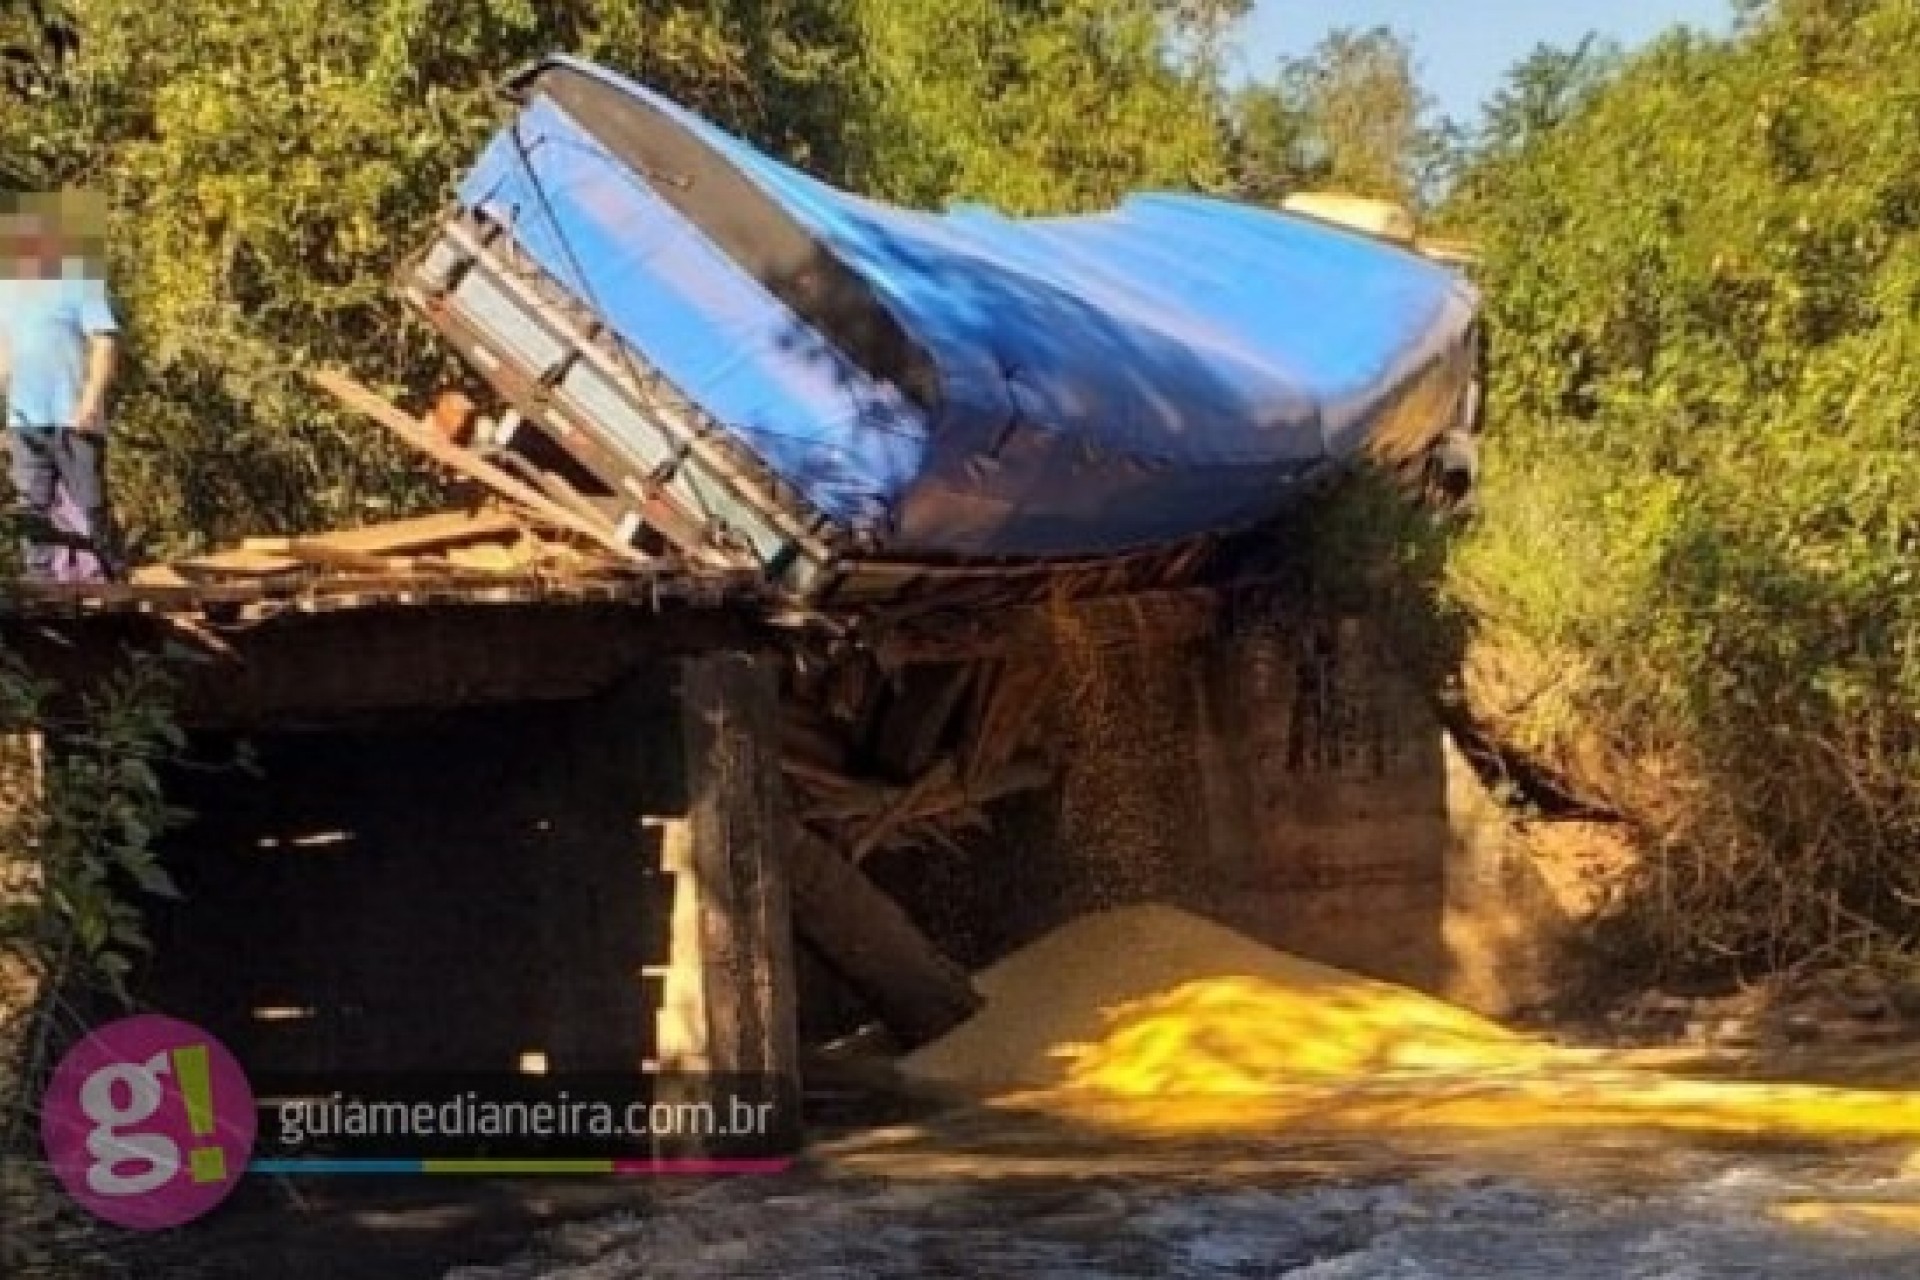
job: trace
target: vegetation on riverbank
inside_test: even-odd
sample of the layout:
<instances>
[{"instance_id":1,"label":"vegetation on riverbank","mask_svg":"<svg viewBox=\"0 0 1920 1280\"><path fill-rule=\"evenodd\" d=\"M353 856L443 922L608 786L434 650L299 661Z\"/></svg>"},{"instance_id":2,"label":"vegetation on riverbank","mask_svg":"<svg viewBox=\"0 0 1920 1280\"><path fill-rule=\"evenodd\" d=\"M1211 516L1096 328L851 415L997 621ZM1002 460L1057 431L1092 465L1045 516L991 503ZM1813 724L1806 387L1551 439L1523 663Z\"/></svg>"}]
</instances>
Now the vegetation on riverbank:
<instances>
[{"instance_id":1,"label":"vegetation on riverbank","mask_svg":"<svg viewBox=\"0 0 1920 1280\"><path fill-rule=\"evenodd\" d=\"M1521 81L1537 110L1469 170L1451 214L1480 241L1496 342L1496 443L1488 450L1483 519L1456 549L1449 587L1477 624L1468 687L1496 735L1550 765L1642 830L1647 854L1637 883L1622 886L1613 954L1645 971L1745 973L1797 964L1912 966L1920 943L1920 397L1913 374L1920 357L1920 11L1905 0L1785 0L1753 11L1732 40L1678 34L1614 67L1544 59Z\"/></svg>"}]
</instances>

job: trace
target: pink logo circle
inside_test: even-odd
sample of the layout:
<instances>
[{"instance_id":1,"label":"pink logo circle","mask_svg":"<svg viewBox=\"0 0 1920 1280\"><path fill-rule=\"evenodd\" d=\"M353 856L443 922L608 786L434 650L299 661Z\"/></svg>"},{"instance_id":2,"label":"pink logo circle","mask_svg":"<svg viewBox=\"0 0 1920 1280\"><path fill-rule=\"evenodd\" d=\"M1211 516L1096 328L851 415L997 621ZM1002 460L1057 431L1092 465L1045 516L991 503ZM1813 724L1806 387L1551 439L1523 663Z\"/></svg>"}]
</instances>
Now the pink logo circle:
<instances>
[{"instance_id":1,"label":"pink logo circle","mask_svg":"<svg viewBox=\"0 0 1920 1280\"><path fill-rule=\"evenodd\" d=\"M61 1060L42 1105L42 1138L54 1171L69 1193L96 1216L137 1231L170 1228L200 1217L222 1202L244 1174L256 1134L255 1103L243 1069L223 1045L198 1027L159 1015L140 1015L98 1027Z\"/></svg>"}]
</instances>

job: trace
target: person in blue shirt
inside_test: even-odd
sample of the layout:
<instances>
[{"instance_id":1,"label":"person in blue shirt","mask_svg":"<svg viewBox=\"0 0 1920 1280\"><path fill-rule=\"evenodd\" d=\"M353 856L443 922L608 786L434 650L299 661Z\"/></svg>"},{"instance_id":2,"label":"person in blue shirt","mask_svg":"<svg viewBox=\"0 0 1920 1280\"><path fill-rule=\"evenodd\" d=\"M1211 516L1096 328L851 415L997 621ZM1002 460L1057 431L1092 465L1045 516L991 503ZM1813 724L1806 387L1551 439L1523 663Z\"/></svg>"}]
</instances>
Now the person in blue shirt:
<instances>
[{"instance_id":1,"label":"person in blue shirt","mask_svg":"<svg viewBox=\"0 0 1920 1280\"><path fill-rule=\"evenodd\" d=\"M53 579L62 541L52 534L62 492L78 516L80 534L109 578L119 578L121 567L104 484L103 463L107 433L107 396L115 370L119 325L102 280L48 212L23 207L0 216L0 382L6 397L6 433L12 481L29 521L21 549L28 578Z\"/></svg>"}]
</instances>

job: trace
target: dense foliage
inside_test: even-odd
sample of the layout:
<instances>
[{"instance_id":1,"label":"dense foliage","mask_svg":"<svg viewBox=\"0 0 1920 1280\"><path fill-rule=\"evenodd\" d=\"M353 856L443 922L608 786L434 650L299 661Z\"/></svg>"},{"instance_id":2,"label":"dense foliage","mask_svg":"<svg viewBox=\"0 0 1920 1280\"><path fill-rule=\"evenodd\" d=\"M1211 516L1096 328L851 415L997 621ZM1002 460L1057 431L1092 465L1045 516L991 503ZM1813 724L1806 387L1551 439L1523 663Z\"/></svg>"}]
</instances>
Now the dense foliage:
<instances>
[{"instance_id":1,"label":"dense foliage","mask_svg":"<svg viewBox=\"0 0 1920 1280\"><path fill-rule=\"evenodd\" d=\"M1521 69L1453 213L1481 239L1497 344L1499 438L1488 462L1487 517L1456 565L1456 592L1482 621L1477 697L1499 728L1644 824L1657 849L1624 915L1636 953L1693 969L1816 959L1854 961L1914 944L1920 919L1920 292L1920 9L1907 0L1785 0L1752 9L1731 40L1676 34L1617 68L1545 52Z\"/></svg>"},{"instance_id":2,"label":"dense foliage","mask_svg":"<svg viewBox=\"0 0 1920 1280\"><path fill-rule=\"evenodd\" d=\"M868 134L872 146L863 172L849 175L861 189L898 201L933 206L955 198L986 201L1017 212L1056 212L1112 202L1139 186L1218 187L1225 179L1208 59L1172 66L1163 55L1171 23L1212 22L1204 11L1171 11L1144 0L1053 0L1043 5L983 4L976 0L860 0L860 13L876 108Z\"/></svg>"},{"instance_id":3,"label":"dense foliage","mask_svg":"<svg viewBox=\"0 0 1920 1280\"><path fill-rule=\"evenodd\" d=\"M1235 180L1242 196L1272 200L1302 186L1397 201L1413 208L1425 202L1432 176L1446 156L1450 133L1432 120L1432 104L1418 83L1413 46L1388 28L1335 30L1309 55L1282 59L1269 79L1258 80L1237 90L1231 117L1236 146Z\"/></svg>"},{"instance_id":4,"label":"dense foliage","mask_svg":"<svg viewBox=\"0 0 1920 1280\"><path fill-rule=\"evenodd\" d=\"M142 896L175 897L179 891L158 858L156 840L183 816L163 796L159 768L185 745L172 714L173 684L157 658L132 658L83 697L70 697L27 669L14 654L0 650L0 1152L10 1151L30 1132L31 1098L26 1088L89 1020L86 1005L98 996L125 1001L128 976L150 945L140 905Z\"/></svg>"},{"instance_id":5,"label":"dense foliage","mask_svg":"<svg viewBox=\"0 0 1920 1280\"><path fill-rule=\"evenodd\" d=\"M51 94L78 42L72 16L54 0L10 0L0 7L0 86L14 101L30 101ZM25 180L31 176L23 171L9 176Z\"/></svg>"}]
</instances>

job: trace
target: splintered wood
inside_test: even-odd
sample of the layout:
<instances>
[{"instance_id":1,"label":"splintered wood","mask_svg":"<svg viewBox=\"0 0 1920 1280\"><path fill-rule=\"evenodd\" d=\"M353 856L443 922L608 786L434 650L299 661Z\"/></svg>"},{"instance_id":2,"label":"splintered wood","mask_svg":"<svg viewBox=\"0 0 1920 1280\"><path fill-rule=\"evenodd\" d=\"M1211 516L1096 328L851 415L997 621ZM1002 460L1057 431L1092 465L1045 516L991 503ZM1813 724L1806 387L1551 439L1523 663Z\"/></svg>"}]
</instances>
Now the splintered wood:
<instances>
[{"instance_id":1,"label":"splintered wood","mask_svg":"<svg viewBox=\"0 0 1920 1280\"><path fill-rule=\"evenodd\" d=\"M321 533L249 537L237 547L135 570L130 586L89 589L77 603L90 608L126 604L154 613L192 612L212 602L238 606L320 595L339 606L416 600L582 598L638 599L662 583L714 585L720 594L749 586L747 575L650 555L634 545L609 518L558 479L543 473L523 477L461 443L473 433L449 426L446 396L426 418L413 418L341 372L315 373L313 381L354 411L365 415L474 490L463 509Z\"/></svg>"},{"instance_id":2,"label":"splintered wood","mask_svg":"<svg viewBox=\"0 0 1920 1280\"><path fill-rule=\"evenodd\" d=\"M427 422L415 419L339 371L322 371L311 376L314 383L352 410L368 416L411 447L452 472L487 488L499 499L520 509L529 519L590 540L619 561L645 561L646 557L618 534L611 523L592 519L558 502L481 455L445 439Z\"/></svg>"},{"instance_id":3,"label":"splintered wood","mask_svg":"<svg viewBox=\"0 0 1920 1280\"><path fill-rule=\"evenodd\" d=\"M1063 627L1083 646L1132 648L1141 644L1178 644L1214 629L1227 603L1217 591L1182 586L1148 593L916 617L874 616L863 645L794 644L781 725L783 762L800 822L855 865L882 853L959 849L970 833L990 831L992 805L1053 784L1057 763L1039 737L1039 716L1059 678Z\"/></svg>"},{"instance_id":4,"label":"splintered wood","mask_svg":"<svg viewBox=\"0 0 1920 1280\"><path fill-rule=\"evenodd\" d=\"M248 538L237 548L136 571L135 582L158 585L241 579L294 579L324 576L344 587L357 578L390 579L413 576L426 580L480 576L591 573L614 569L604 558L542 536L525 514L501 505L318 534Z\"/></svg>"},{"instance_id":5,"label":"splintered wood","mask_svg":"<svg viewBox=\"0 0 1920 1280\"><path fill-rule=\"evenodd\" d=\"M881 852L956 848L967 832L991 830L987 807L999 800L1049 785L1054 772L1026 735L1046 671L1044 649L987 662L942 664L936 668L888 674L868 653L802 654L791 667L782 723L783 766L795 798L796 817L816 836L855 865Z\"/></svg>"}]
</instances>

